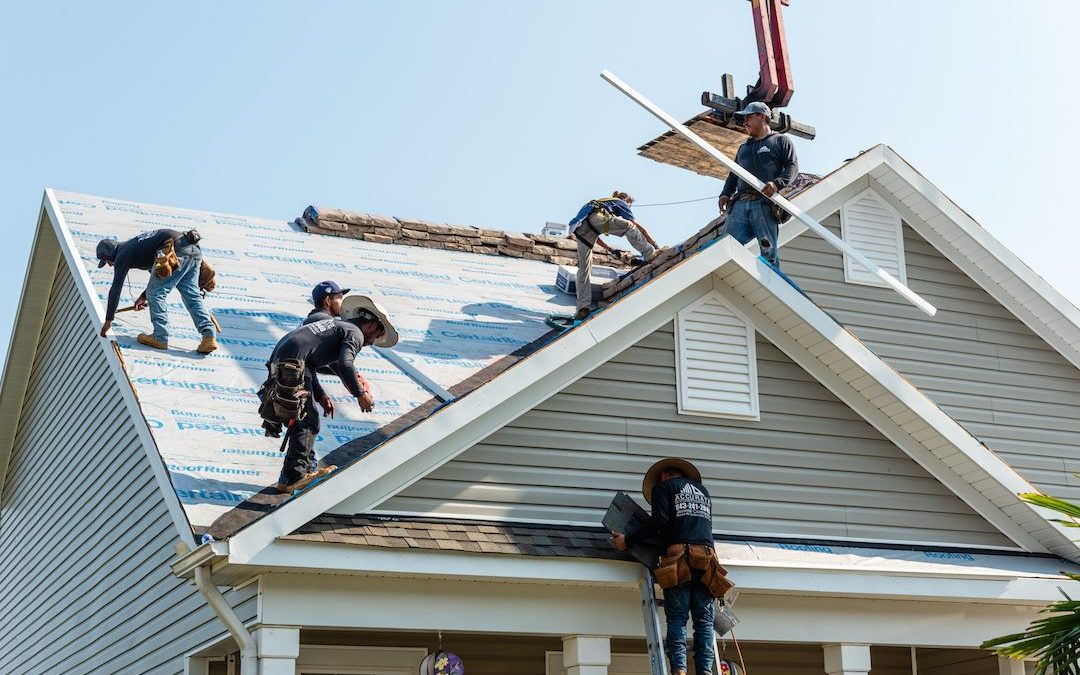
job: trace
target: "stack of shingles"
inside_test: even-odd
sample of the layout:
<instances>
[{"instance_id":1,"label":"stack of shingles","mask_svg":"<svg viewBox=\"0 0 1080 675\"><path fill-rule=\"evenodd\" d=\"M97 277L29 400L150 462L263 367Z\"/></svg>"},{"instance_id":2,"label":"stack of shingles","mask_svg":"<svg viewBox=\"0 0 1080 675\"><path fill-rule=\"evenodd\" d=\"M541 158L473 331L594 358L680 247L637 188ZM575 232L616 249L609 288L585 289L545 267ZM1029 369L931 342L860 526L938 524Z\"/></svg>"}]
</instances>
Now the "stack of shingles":
<instances>
[{"instance_id":1,"label":"stack of shingles","mask_svg":"<svg viewBox=\"0 0 1080 675\"><path fill-rule=\"evenodd\" d=\"M680 245L672 247L662 253L647 265L640 267L603 287L603 297L606 302L612 302L638 285L660 274L682 261L721 236L724 222L727 216L726 212L716 218ZM820 176L800 173L792 183L781 192L789 198L820 181Z\"/></svg>"},{"instance_id":2,"label":"stack of shingles","mask_svg":"<svg viewBox=\"0 0 1080 675\"><path fill-rule=\"evenodd\" d=\"M414 246L488 255L500 255L572 266L576 265L576 241L570 238L560 238L531 233L517 234L497 230L444 224L412 219L406 219L314 206L309 206L295 222L308 232L353 238L376 243ZM594 263L621 268L629 266L633 256L627 251L619 251L614 255L598 248L594 252Z\"/></svg>"}]
</instances>

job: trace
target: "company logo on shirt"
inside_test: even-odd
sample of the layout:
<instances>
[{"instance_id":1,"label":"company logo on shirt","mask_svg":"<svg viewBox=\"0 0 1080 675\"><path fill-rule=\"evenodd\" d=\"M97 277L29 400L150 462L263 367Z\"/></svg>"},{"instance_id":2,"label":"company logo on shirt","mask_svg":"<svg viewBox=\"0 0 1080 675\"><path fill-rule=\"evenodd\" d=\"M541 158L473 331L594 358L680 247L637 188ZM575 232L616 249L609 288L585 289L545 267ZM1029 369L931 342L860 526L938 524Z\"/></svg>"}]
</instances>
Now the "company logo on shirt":
<instances>
[{"instance_id":1,"label":"company logo on shirt","mask_svg":"<svg viewBox=\"0 0 1080 675\"><path fill-rule=\"evenodd\" d=\"M770 150L768 146L762 146L757 152L758 154L765 153L767 153L766 154L770 152Z\"/></svg>"},{"instance_id":2,"label":"company logo on shirt","mask_svg":"<svg viewBox=\"0 0 1080 675\"><path fill-rule=\"evenodd\" d=\"M675 517L698 517L711 519L711 500L706 494L692 484L688 483L675 495Z\"/></svg>"}]
</instances>

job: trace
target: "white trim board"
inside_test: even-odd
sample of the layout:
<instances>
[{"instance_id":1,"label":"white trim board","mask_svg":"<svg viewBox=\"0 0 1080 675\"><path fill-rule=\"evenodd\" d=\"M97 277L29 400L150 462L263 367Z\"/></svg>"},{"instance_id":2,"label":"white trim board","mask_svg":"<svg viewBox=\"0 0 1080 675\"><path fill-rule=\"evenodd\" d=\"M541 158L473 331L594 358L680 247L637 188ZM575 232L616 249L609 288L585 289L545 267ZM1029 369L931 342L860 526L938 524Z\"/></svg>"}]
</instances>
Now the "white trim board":
<instances>
[{"instance_id":1,"label":"white trim board","mask_svg":"<svg viewBox=\"0 0 1080 675\"><path fill-rule=\"evenodd\" d=\"M97 338L116 385L124 401L126 410L135 427L168 511L181 540L191 548L196 546L193 532L173 487L164 463L145 418L138 404L134 390L125 373L113 339ZM67 226L53 190L46 189L43 206L51 222L70 272L74 275L77 281L75 285L85 307L98 326L104 322L105 311L95 293L91 292L92 286L89 277L81 262L74 240Z\"/></svg>"},{"instance_id":2,"label":"white trim board","mask_svg":"<svg viewBox=\"0 0 1080 675\"><path fill-rule=\"evenodd\" d=\"M897 373L772 270L729 238L720 240L675 267L464 398L444 408L375 452L241 531L230 540L230 561L245 564L277 537L288 534L315 517L347 501L351 512L364 512L447 461L670 320L675 313L712 289L719 290L766 336L1001 531L1026 550L1080 558L1080 552L1061 526L1049 521L1050 513L1019 501L1015 494L1032 490L1030 485Z\"/></svg>"}]
</instances>

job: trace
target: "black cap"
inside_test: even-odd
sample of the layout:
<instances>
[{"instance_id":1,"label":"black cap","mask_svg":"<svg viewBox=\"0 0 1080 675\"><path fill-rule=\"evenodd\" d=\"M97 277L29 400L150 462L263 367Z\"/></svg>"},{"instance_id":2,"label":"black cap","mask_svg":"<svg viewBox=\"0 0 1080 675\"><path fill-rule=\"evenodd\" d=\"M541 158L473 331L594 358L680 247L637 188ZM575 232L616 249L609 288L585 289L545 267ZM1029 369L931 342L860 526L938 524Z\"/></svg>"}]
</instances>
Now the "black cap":
<instances>
[{"instance_id":1,"label":"black cap","mask_svg":"<svg viewBox=\"0 0 1080 675\"><path fill-rule=\"evenodd\" d=\"M114 262L119 243L117 239L113 238L107 238L99 241L96 250L96 256L98 259L98 269L104 266L109 262Z\"/></svg>"}]
</instances>

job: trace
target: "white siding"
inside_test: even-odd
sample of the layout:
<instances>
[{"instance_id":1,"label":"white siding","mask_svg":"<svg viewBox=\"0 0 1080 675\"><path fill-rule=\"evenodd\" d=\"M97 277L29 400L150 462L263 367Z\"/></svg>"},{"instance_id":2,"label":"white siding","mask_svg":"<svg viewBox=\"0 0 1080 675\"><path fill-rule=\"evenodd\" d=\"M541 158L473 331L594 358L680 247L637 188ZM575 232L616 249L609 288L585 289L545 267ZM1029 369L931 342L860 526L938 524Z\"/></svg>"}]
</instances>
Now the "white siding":
<instances>
[{"instance_id":1,"label":"white siding","mask_svg":"<svg viewBox=\"0 0 1080 675\"><path fill-rule=\"evenodd\" d=\"M134 426L125 409L92 325L65 265L58 270L17 433L0 508L0 670L5 675L28 673L181 673L183 653L225 632L191 583L175 578L168 568L178 537ZM255 615L255 585L228 596L245 620Z\"/></svg>"},{"instance_id":2,"label":"white siding","mask_svg":"<svg viewBox=\"0 0 1080 675\"><path fill-rule=\"evenodd\" d=\"M837 319L887 363L914 383L922 392L1039 489L1073 500L1080 499L1080 481L1070 474L1080 470L1080 371L989 295L905 223L904 232L909 286L940 309L932 319L913 308L891 290L844 284L842 256L813 234L804 234L788 244L782 252L783 268L815 302ZM839 228L838 216L824 221L835 233Z\"/></svg>"},{"instance_id":3,"label":"white siding","mask_svg":"<svg viewBox=\"0 0 1080 675\"><path fill-rule=\"evenodd\" d=\"M686 414L705 414L727 417L757 419L759 415L754 331L751 325L730 308L718 293L712 292L679 312L676 318L676 369L679 412Z\"/></svg>"},{"instance_id":4,"label":"white siding","mask_svg":"<svg viewBox=\"0 0 1080 675\"><path fill-rule=\"evenodd\" d=\"M873 190L869 188L844 204L841 210L842 238L885 271L906 284L906 271L903 240L900 215ZM888 285L845 253L844 255L845 280L852 283L882 286Z\"/></svg>"},{"instance_id":5,"label":"white siding","mask_svg":"<svg viewBox=\"0 0 1080 675\"><path fill-rule=\"evenodd\" d=\"M379 511L598 524L616 489L639 495L642 474L657 458L674 455L695 461L714 497L714 528L722 533L1009 546L1011 542L770 343L759 336L756 343L760 393L761 421L735 420L678 414L676 407L675 356L673 327L670 323L380 506Z\"/></svg>"}]
</instances>

